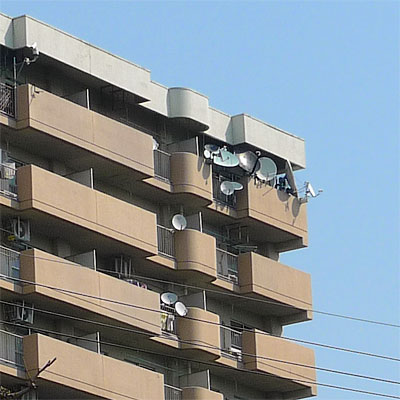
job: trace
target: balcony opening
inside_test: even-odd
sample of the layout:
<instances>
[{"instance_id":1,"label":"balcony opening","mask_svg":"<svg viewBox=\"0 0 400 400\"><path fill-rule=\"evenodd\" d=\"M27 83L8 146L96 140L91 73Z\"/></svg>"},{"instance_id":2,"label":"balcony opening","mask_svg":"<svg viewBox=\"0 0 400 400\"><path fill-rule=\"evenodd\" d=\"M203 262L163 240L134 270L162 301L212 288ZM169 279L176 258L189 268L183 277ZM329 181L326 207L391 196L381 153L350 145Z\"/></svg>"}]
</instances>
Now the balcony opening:
<instances>
[{"instance_id":1,"label":"balcony opening","mask_svg":"<svg viewBox=\"0 0 400 400\"><path fill-rule=\"evenodd\" d=\"M175 257L174 230L161 225L157 225L157 233L158 249L158 253L163 256L171 258Z\"/></svg>"},{"instance_id":2,"label":"balcony opening","mask_svg":"<svg viewBox=\"0 0 400 400\"><path fill-rule=\"evenodd\" d=\"M158 149L154 149L154 171L155 177L159 179L169 183L171 178L170 160L171 156L170 154L162 150Z\"/></svg>"},{"instance_id":3,"label":"balcony opening","mask_svg":"<svg viewBox=\"0 0 400 400\"><path fill-rule=\"evenodd\" d=\"M164 388L165 400L181 400L182 398L182 389L181 389L177 387L165 384L164 383Z\"/></svg>"},{"instance_id":4,"label":"balcony opening","mask_svg":"<svg viewBox=\"0 0 400 400\"><path fill-rule=\"evenodd\" d=\"M13 86L4 83L0 83L0 112L10 117L15 118L15 90Z\"/></svg>"}]
</instances>

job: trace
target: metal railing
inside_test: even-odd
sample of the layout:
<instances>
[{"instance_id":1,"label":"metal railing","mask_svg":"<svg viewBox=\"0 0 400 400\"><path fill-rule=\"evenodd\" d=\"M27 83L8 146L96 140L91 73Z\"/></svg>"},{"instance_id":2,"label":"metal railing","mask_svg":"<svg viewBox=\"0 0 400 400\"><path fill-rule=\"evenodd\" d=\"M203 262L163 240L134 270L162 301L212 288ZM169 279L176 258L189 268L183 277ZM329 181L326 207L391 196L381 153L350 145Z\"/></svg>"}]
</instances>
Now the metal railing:
<instances>
[{"instance_id":1,"label":"metal railing","mask_svg":"<svg viewBox=\"0 0 400 400\"><path fill-rule=\"evenodd\" d=\"M166 181L169 182L171 177L170 164L170 154L166 152L159 149L155 149L154 152L154 172L156 177Z\"/></svg>"},{"instance_id":2,"label":"metal railing","mask_svg":"<svg viewBox=\"0 0 400 400\"><path fill-rule=\"evenodd\" d=\"M232 348L240 350L241 348L242 350L242 332L227 326L221 326L221 332L220 330L221 338L221 348L226 351L228 352L232 351Z\"/></svg>"},{"instance_id":3,"label":"metal railing","mask_svg":"<svg viewBox=\"0 0 400 400\"><path fill-rule=\"evenodd\" d=\"M24 363L23 360L23 337L3 330L0 330L0 361L13 364L17 366L23 367Z\"/></svg>"},{"instance_id":4,"label":"metal railing","mask_svg":"<svg viewBox=\"0 0 400 400\"><path fill-rule=\"evenodd\" d=\"M182 398L182 389L170 385L164 384L164 388L165 400L181 400Z\"/></svg>"},{"instance_id":5,"label":"metal railing","mask_svg":"<svg viewBox=\"0 0 400 400\"><path fill-rule=\"evenodd\" d=\"M13 199L17 199L18 194L17 187L17 170L14 163L0 163L0 195Z\"/></svg>"},{"instance_id":6,"label":"metal railing","mask_svg":"<svg viewBox=\"0 0 400 400\"><path fill-rule=\"evenodd\" d=\"M222 181L216 176L214 175L212 179L213 189L213 199L217 202L230 207L235 208L236 208L237 197L235 192L229 196L224 194L221 190L220 187Z\"/></svg>"},{"instance_id":7,"label":"metal railing","mask_svg":"<svg viewBox=\"0 0 400 400\"><path fill-rule=\"evenodd\" d=\"M158 248L158 252L163 255L165 255L169 257L174 257L175 253L174 242L174 234L173 230L160 225L157 225L157 232Z\"/></svg>"},{"instance_id":8,"label":"metal railing","mask_svg":"<svg viewBox=\"0 0 400 400\"><path fill-rule=\"evenodd\" d=\"M175 310L173 306L169 306L163 303L161 303L160 307L162 311L161 312L161 327L162 331L167 332L172 334L176 334L176 321Z\"/></svg>"},{"instance_id":9,"label":"metal railing","mask_svg":"<svg viewBox=\"0 0 400 400\"><path fill-rule=\"evenodd\" d=\"M10 249L0 245L0 274L13 278L20 278L20 256L19 252Z\"/></svg>"},{"instance_id":10,"label":"metal railing","mask_svg":"<svg viewBox=\"0 0 400 400\"><path fill-rule=\"evenodd\" d=\"M0 83L0 112L12 117L15 117L15 91L14 87L11 86L4 83Z\"/></svg>"},{"instance_id":11,"label":"metal railing","mask_svg":"<svg viewBox=\"0 0 400 400\"><path fill-rule=\"evenodd\" d=\"M229 280L235 283L238 283L238 255L234 254L222 249L218 248L216 249L217 267L217 274L221 277Z\"/></svg>"}]
</instances>

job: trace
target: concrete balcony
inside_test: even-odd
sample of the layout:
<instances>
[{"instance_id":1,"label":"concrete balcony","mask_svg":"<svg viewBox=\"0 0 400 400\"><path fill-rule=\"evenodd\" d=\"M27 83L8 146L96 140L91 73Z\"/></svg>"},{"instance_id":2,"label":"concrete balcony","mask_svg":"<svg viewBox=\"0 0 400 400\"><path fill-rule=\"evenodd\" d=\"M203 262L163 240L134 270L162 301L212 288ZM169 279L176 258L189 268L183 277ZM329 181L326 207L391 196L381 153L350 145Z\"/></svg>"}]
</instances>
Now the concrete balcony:
<instances>
[{"instance_id":1,"label":"concrete balcony","mask_svg":"<svg viewBox=\"0 0 400 400\"><path fill-rule=\"evenodd\" d=\"M314 351L310 349L278 337L266 335L257 330L243 332L242 337L242 341L243 361L245 369L262 372L268 374L262 377L268 390L272 392L283 393L286 398L303 398L316 395L317 388L315 383L316 379L315 362ZM301 364L311 366L309 368L293 364ZM255 355L256 357L250 356L245 354ZM280 360L280 362L273 360Z\"/></svg>"},{"instance_id":2,"label":"concrete balcony","mask_svg":"<svg viewBox=\"0 0 400 400\"><path fill-rule=\"evenodd\" d=\"M156 215L143 209L55 174L32 165L28 165L17 169L19 210L24 212L24 216L36 219L38 226L40 221L43 226L47 224L47 234L51 234L53 229L50 219L57 218L58 231L63 228L65 240L78 241L85 239L92 248L110 247L114 252L118 251L118 244L124 247L121 252L134 252L140 256L157 255ZM80 238L78 232L82 232Z\"/></svg>"},{"instance_id":3,"label":"concrete balcony","mask_svg":"<svg viewBox=\"0 0 400 400\"><path fill-rule=\"evenodd\" d=\"M174 234L175 250L176 268L183 273L189 274L193 280L198 279L204 281L211 281L217 278L216 255L216 241L214 237L193 229L186 229L183 231L176 231Z\"/></svg>"},{"instance_id":4,"label":"concrete balcony","mask_svg":"<svg viewBox=\"0 0 400 400\"><path fill-rule=\"evenodd\" d=\"M307 246L308 242L307 221L307 205L299 202L297 198L270 186L256 184L252 179L242 181L244 187L242 191L237 192L236 217L242 220L244 224L248 225L254 236L262 236L269 242L274 244L275 248L279 251L284 251Z\"/></svg>"},{"instance_id":5,"label":"concrete balcony","mask_svg":"<svg viewBox=\"0 0 400 400\"><path fill-rule=\"evenodd\" d=\"M36 304L45 303L47 307L51 307L55 310L66 309L68 314L73 313L81 317L85 314L85 318L113 324L117 323L126 327L137 329L156 335L161 335L160 318L158 313L150 310L159 310L160 301L159 294L139 287L124 281L68 261L36 249L22 251L20 259L20 271L21 279L35 283L34 285L23 285L23 293L26 299ZM48 287L53 287L83 294L81 295L55 290ZM132 304L137 307L114 303Z\"/></svg>"},{"instance_id":6,"label":"concrete balcony","mask_svg":"<svg viewBox=\"0 0 400 400\"><path fill-rule=\"evenodd\" d=\"M187 387L182 389L182 400L223 400L224 398L223 394L201 387Z\"/></svg>"},{"instance_id":7,"label":"concrete balcony","mask_svg":"<svg viewBox=\"0 0 400 400\"><path fill-rule=\"evenodd\" d=\"M178 152L171 155L171 178L174 193L184 195L191 196L194 201L202 199L203 200L201 205L209 205L212 201L212 178L210 165L204 163L204 159L192 153L184 152Z\"/></svg>"},{"instance_id":8,"label":"concrete balcony","mask_svg":"<svg viewBox=\"0 0 400 400\"><path fill-rule=\"evenodd\" d=\"M25 360L27 369L32 376L50 360L56 357L56 361L48 368L42 372L38 380L39 396L44 392L48 398L90 398L94 397L104 399L126 400L134 398L138 400L159 399L164 400L164 382L163 375L125 362L120 361L74 345L39 334L24 337L23 343Z\"/></svg>"},{"instance_id":9,"label":"concrete balcony","mask_svg":"<svg viewBox=\"0 0 400 400\"><path fill-rule=\"evenodd\" d=\"M311 275L287 266L268 258L255 253L245 253L238 256L238 279L239 289L241 294L259 299L264 299L273 300L277 304L265 303L260 303L259 307L265 308L268 315L275 315L282 324L294 323L312 319L312 306Z\"/></svg>"},{"instance_id":10,"label":"concrete balcony","mask_svg":"<svg viewBox=\"0 0 400 400\"><path fill-rule=\"evenodd\" d=\"M36 148L40 143L40 149L43 155L51 153L60 161L67 163L73 163L83 169L94 167L98 176L111 176L115 182L122 175L135 179L141 179L154 176L153 145L151 136L131 127L92 111L87 108L28 84L19 86L16 93L17 107L17 120L12 123L4 120L0 120L7 127L14 129L10 139L17 142L19 146L29 149L33 144Z\"/></svg>"},{"instance_id":11,"label":"concrete balcony","mask_svg":"<svg viewBox=\"0 0 400 400\"><path fill-rule=\"evenodd\" d=\"M187 317L178 317L177 328L177 335L182 342L181 347L189 357L209 361L219 358L221 354L220 347L220 326L219 328L220 319L218 315L199 308L189 307L189 311Z\"/></svg>"}]
</instances>

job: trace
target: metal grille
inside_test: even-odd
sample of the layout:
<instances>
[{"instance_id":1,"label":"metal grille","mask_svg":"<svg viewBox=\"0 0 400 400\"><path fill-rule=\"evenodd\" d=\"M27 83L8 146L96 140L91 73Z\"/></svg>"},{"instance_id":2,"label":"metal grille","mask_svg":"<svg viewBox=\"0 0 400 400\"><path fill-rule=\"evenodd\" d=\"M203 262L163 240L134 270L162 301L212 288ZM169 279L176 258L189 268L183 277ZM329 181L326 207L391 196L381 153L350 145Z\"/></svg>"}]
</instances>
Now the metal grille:
<instances>
[{"instance_id":1,"label":"metal grille","mask_svg":"<svg viewBox=\"0 0 400 400\"><path fill-rule=\"evenodd\" d=\"M164 385L165 400L181 400L182 398L182 389L169 385L165 384Z\"/></svg>"},{"instance_id":2,"label":"metal grille","mask_svg":"<svg viewBox=\"0 0 400 400\"><path fill-rule=\"evenodd\" d=\"M220 186L221 182L219 178L217 178L219 177L214 175L212 180L213 184L213 199L218 202L233 208L236 208L236 201L237 203L236 192L231 195L226 195L221 191Z\"/></svg>"},{"instance_id":3,"label":"metal grille","mask_svg":"<svg viewBox=\"0 0 400 400\"><path fill-rule=\"evenodd\" d=\"M17 366L23 366L23 337L1 330L0 331L0 361L11 363Z\"/></svg>"},{"instance_id":4,"label":"metal grille","mask_svg":"<svg viewBox=\"0 0 400 400\"><path fill-rule=\"evenodd\" d=\"M221 335L221 347L224 351L228 352L232 352L232 348L239 350L242 349L242 334L241 332L231 328L227 326L221 326L220 337Z\"/></svg>"},{"instance_id":5,"label":"metal grille","mask_svg":"<svg viewBox=\"0 0 400 400\"><path fill-rule=\"evenodd\" d=\"M154 170L155 176L161 179L169 182L171 177L170 168L170 154L161 150L157 149L155 150L154 151Z\"/></svg>"},{"instance_id":6,"label":"metal grille","mask_svg":"<svg viewBox=\"0 0 400 400\"><path fill-rule=\"evenodd\" d=\"M175 252L174 245L174 237L173 230L159 225L157 225L157 230L158 248L158 252L163 255L166 255L170 257L174 257Z\"/></svg>"},{"instance_id":7,"label":"metal grille","mask_svg":"<svg viewBox=\"0 0 400 400\"><path fill-rule=\"evenodd\" d=\"M0 246L0 273L9 277L16 278L20 278L20 257L19 253L13 250L7 248L3 246Z\"/></svg>"},{"instance_id":8,"label":"metal grille","mask_svg":"<svg viewBox=\"0 0 400 400\"><path fill-rule=\"evenodd\" d=\"M11 162L12 163L0 163L0 195L13 199L17 199L18 192L17 191L17 176L16 172L15 163Z\"/></svg>"},{"instance_id":9,"label":"metal grille","mask_svg":"<svg viewBox=\"0 0 400 400\"><path fill-rule=\"evenodd\" d=\"M1 112L12 117L15 117L15 92L13 87L9 85L2 83L0 83L0 112Z\"/></svg>"},{"instance_id":10,"label":"metal grille","mask_svg":"<svg viewBox=\"0 0 400 400\"><path fill-rule=\"evenodd\" d=\"M217 265L217 273L222 277L234 282L234 283L238 283L238 256L223 249L218 248L216 249Z\"/></svg>"}]
</instances>

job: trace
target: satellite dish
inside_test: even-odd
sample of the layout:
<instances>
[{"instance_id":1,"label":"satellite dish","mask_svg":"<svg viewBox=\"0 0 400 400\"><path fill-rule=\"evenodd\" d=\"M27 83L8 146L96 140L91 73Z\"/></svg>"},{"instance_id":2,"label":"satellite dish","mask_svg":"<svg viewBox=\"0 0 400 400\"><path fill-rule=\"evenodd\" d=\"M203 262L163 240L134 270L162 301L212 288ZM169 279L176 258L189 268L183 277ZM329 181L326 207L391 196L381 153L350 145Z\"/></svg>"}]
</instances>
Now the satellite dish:
<instances>
[{"instance_id":1,"label":"satellite dish","mask_svg":"<svg viewBox=\"0 0 400 400\"><path fill-rule=\"evenodd\" d=\"M285 169L286 174L286 178L292 191L293 195L294 195L297 197L298 190L296 184L295 179L290 161L288 160L286 160Z\"/></svg>"},{"instance_id":2,"label":"satellite dish","mask_svg":"<svg viewBox=\"0 0 400 400\"><path fill-rule=\"evenodd\" d=\"M175 306L175 310L179 316L186 316L188 314L188 310L185 305L181 302L176 302Z\"/></svg>"},{"instance_id":3,"label":"satellite dish","mask_svg":"<svg viewBox=\"0 0 400 400\"><path fill-rule=\"evenodd\" d=\"M173 216L172 220L172 224L175 229L179 231L183 231L187 226L187 222L185 217L184 216L180 214L177 214Z\"/></svg>"},{"instance_id":4,"label":"satellite dish","mask_svg":"<svg viewBox=\"0 0 400 400\"><path fill-rule=\"evenodd\" d=\"M256 172L256 176L262 181L267 181L267 182L275 178L275 177L277 173L277 167L275 163L272 159L266 157L262 157L258 159L258 160L260 164L260 169Z\"/></svg>"},{"instance_id":5,"label":"satellite dish","mask_svg":"<svg viewBox=\"0 0 400 400\"><path fill-rule=\"evenodd\" d=\"M212 155L212 154L209 150L205 149L203 153L205 159L210 159Z\"/></svg>"},{"instance_id":6,"label":"satellite dish","mask_svg":"<svg viewBox=\"0 0 400 400\"><path fill-rule=\"evenodd\" d=\"M220 189L222 193L228 196L233 194L235 190L234 186L231 184L234 182L228 181L223 181L220 185Z\"/></svg>"},{"instance_id":7,"label":"satellite dish","mask_svg":"<svg viewBox=\"0 0 400 400\"><path fill-rule=\"evenodd\" d=\"M212 154L216 154L219 153L220 149L220 147L214 144L206 144L204 147L204 149Z\"/></svg>"},{"instance_id":8,"label":"satellite dish","mask_svg":"<svg viewBox=\"0 0 400 400\"><path fill-rule=\"evenodd\" d=\"M153 150L157 150L159 147L159 143L153 138L152 137L153 143Z\"/></svg>"},{"instance_id":9,"label":"satellite dish","mask_svg":"<svg viewBox=\"0 0 400 400\"><path fill-rule=\"evenodd\" d=\"M319 188L318 193L316 193L310 182L306 182L306 194L309 194L314 198L320 195L323 191L321 188L320 190Z\"/></svg>"},{"instance_id":10,"label":"satellite dish","mask_svg":"<svg viewBox=\"0 0 400 400\"><path fill-rule=\"evenodd\" d=\"M237 182L231 182L231 184L235 191L241 190L243 189L243 185L241 183Z\"/></svg>"},{"instance_id":11,"label":"satellite dish","mask_svg":"<svg viewBox=\"0 0 400 400\"><path fill-rule=\"evenodd\" d=\"M258 156L254 153L250 151L246 151L237 155L237 157L239 160L239 166L247 172L251 174L259 170L260 168L260 163L258 160Z\"/></svg>"},{"instance_id":12,"label":"satellite dish","mask_svg":"<svg viewBox=\"0 0 400 400\"><path fill-rule=\"evenodd\" d=\"M174 293L170 292L166 292L162 294L161 295L161 300L164 304L168 305L172 305L177 302L178 296Z\"/></svg>"},{"instance_id":13,"label":"satellite dish","mask_svg":"<svg viewBox=\"0 0 400 400\"><path fill-rule=\"evenodd\" d=\"M234 154L225 149L221 149L218 155L214 156L213 161L215 164L220 166L227 167L235 167L239 165L239 161L238 157Z\"/></svg>"}]
</instances>

